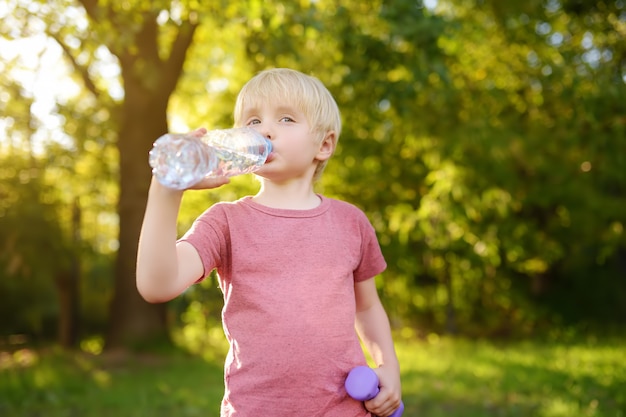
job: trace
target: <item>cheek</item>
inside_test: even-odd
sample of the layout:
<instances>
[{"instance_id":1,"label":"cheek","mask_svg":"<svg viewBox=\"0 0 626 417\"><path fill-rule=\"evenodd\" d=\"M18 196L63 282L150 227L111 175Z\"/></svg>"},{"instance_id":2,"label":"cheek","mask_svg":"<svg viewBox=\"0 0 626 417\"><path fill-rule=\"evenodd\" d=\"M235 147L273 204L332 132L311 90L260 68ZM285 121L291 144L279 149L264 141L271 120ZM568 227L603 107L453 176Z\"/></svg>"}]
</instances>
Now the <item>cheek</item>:
<instances>
[{"instance_id":1,"label":"cheek","mask_svg":"<svg viewBox=\"0 0 626 417\"><path fill-rule=\"evenodd\" d=\"M290 155L290 157L297 158L300 156L304 155L308 152L310 147L304 145L301 141L295 140L290 140L288 139L276 144L276 147L279 152L285 155Z\"/></svg>"},{"instance_id":2,"label":"cheek","mask_svg":"<svg viewBox=\"0 0 626 417\"><path fill-rule=\"evenodd\" d=\"M302 147L294 146L287 146L282 153L282 154L285 159L287 163L301 163L310 159L309 155L308 150L303 149Z\"/></svg>"}]
</instances>

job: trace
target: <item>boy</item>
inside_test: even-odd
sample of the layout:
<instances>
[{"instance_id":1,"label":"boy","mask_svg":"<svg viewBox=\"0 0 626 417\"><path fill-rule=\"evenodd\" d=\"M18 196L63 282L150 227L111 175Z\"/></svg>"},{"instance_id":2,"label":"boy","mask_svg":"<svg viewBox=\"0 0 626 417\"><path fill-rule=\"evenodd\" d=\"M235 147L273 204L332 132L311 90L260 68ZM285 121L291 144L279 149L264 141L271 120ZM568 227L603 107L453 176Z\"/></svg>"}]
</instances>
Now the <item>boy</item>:
<instances>
[{"instance_id":1,"label":"boy","mask_svg":"<svg viewBox=\"0 0 626 417\"><path fill-rule=\"evenodd\" d=\"M234 112L235 126L248 126L257 130L272 141L273 151L265 165L255 173L260 179L260 191L254 196L216 204L203 213L184 236L177 241L176 222L183 192L166 188L152 179L139 245L137 267L137 288L148 302L165 302L181 294L186 289L216 268L224 297L223 324L230 347L225 366L225 393L221 407L222 417L292 417L296 416L345 417L388 416L400 405L400 375L388 319L379 299L373 277L387 268L373 229L363 212L350 204L315 194L313 186L335 149L341 129L340 114L334 99L319 80L288 68L260 72L245 85L238 96ZM359 335L376 364L381 390L375 398L363 404L348 397L342 384L352 367L367 364L359 343ZM193 189L216 188L229 182L227 177L204 178Z\"/></svg>"}]
</instances>

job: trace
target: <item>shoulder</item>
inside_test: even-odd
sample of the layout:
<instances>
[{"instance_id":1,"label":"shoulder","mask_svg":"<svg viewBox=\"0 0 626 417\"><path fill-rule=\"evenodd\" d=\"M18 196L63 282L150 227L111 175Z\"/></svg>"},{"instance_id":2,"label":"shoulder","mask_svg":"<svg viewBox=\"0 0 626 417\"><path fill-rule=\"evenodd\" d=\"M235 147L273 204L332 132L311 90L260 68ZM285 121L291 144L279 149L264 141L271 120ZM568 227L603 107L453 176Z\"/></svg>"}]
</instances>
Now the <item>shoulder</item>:
<instances>
[{"instance_id":1,"label":"shoulder","mask_svg":"<svg viewBox=\"0 0 626 417\"><path fill-rule=\"evenodd\" d=\"M242 210L246 206L246 202L250 197L245 197L235 201L226 201L218 202L209 207L201 216L227 216L231 214Z\"/></svg>"},{"instance_id":2,"label":"shoulder","mask_svg":"<svg viewBox=\"0 0 626 417\"><path fill-rule=\"evenodd\" d=\"M243 217L245 217L244 211L245 211L244 204L242 203L243 199L231 202L218 202L212 205L208 208L198 217L194 223L197 224L197 227L203 224L209 225L215 229L226 230L230 227L229 225L237 222Z\"/></svg>"},{"instance_id":3,"label":"shoulder","mask_svg":"<svg viewBox=\"0 0 626 417\"><path fill-rule=\"evenodd\" d=\"M355 205L342 200L327 198L329 206L328 210L334 218L340 221L343 227L351 228L356 231L357 230L362 234L370 234L374 233L374 228L369 218L363 210Z\"/></svg>"},{"instance_id":4,"label":"shoulder","mask_svg":"<svg viewBox=\"0 0 626 417\"><path fill-rule=\"evenodd\" d=\"M328 201L329 209L334 211L343 215L350 216L354 218L363 219L367 219L367 217L363 210L355 205L345 201L333 198L323 197L324 199Z\"/></svg>"}]
</instances>

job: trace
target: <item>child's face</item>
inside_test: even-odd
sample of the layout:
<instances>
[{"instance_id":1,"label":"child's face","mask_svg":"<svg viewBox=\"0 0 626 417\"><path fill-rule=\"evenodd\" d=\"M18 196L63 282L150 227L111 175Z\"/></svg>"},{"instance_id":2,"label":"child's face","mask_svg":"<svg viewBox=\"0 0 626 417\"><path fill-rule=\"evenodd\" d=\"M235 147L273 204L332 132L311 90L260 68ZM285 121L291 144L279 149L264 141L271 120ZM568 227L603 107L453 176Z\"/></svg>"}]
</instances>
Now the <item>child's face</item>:
<instances>
[{"instance_id":1,"label":"child's face","mask_svg":"<svg viewBox=\"0 0 626 417\"><path fill-rule=\"evenodd\" d=\"M276 181L286 181L299 178L308 178L314 172L318 161L317 157L320 151L320 146L318 138L319 134L313 132L305 114L293 105L282 103L265 103L261 106L244 107L242 121L244 125L255 129L271 140L273 147L272 153L266 164L255 173L260 176Z\"/></svg>"}]
</instances>

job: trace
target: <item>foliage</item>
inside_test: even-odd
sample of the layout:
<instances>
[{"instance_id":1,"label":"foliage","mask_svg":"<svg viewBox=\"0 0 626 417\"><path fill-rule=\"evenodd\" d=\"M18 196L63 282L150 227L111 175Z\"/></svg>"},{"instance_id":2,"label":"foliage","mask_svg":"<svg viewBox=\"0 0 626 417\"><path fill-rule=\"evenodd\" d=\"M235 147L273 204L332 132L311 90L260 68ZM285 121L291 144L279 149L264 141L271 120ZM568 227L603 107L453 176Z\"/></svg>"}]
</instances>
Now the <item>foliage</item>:
<instances>
[{"instance_id":1,"label":"foliage","mask_svg":"<svg viewBox=\"0 0 626 417\"><path fill-rule=\"evenodd\" d=\"M390 265L383 291L392 312L420 326L441 331L506 335L535 331L558 320L603 323L625 314L619 301L626 288L614 277L624 273L623 197L601 185L607 180L617 189L623 188L623 105L626 92L622 62L623 38L623 3L604 9L590 8L582 19L555 4L500 7L499 3L440 2L435 11L422 6L420 2L402 1L390 3L341 3L334 18L324 19L324 2L296 15L276 17L268 8L247 40L249 57L261 67L294 64L306 70L308 61L298 62L311 43L326 49L312 70L332 88L343 111L345 127L338 151L322 185L328 194L344 198L366 209L377 229ZM603 274L602 285L592 285L593 311L577 309L577 296L589 282L589 276ZM303 29L306 35L287 42L279 34ZM281 23L276 38L268 36L278 19ZM610 148L614 157L599 157Z\"/></svg>"},{"instance_id":2,"label":"foliage","mask_svg":"<svg viewBox=\"0 0 626 417\"><path fill-rule=\"evenodd\" d=\"M50 294L54 292L54 282L59 273L69 268L71 254L67 234L59 226L56 219L60 211L60 205L53 194L48 193L39 168L25 155L21 158L13 154L10 159L6 156L0 158L2 168L0 172L0 265L4 279L0 280L0 290L4 301L0 310L2 317L14 317L11 321L2 320L0 327L5 334L24 332L40 335L50 336L50 332L45 333L45 327L55 322L57 308Z\"/></svg>"},{"instance_id":3,"label":"foliage","mask_svg":"<svg viewBox=\"0 0 626 417\"><path fill-rule=\"evenodd\" d=\"M172 327L174 333L173 338L176 344L191 353L210 361L220 362L224 360L228 347L228 343L224 335L221 323L221 295L218 289L217 273L212 272L204 281L188 289L183 295L173 302L172 309L176 318L175 322Z\"/></svg>"},{"instance_id":4,"label":"foliage","mask_svg":"<svg viewBox=\"0 0 626 417\"><path fill-rule=\"evenodd\" d=\"M626 7L623 2L559 1L500 2L491 0L303 1L172 2L67 0L49 2L12 0L0 26L3 38L16 40L41 36L53 44L37 53L40 65L49 51L56 51L73 91L54 96L48 115L43 116L35 82L23 74L42 74L50 68L32 68L25 58L4 56L0 81L0 108L2 113L3 200L0 206L14 211L0 213L3 236L28 236L22 249L2 252L1 286L30 299L36 309L17 308L19 320L43 323L44 311L54 311L52 271L62 270L66 254L81 254L84 307L97 306L97 323L108 319L117 343L163 331L163 308L143 304L133 285L134 254L149 178L145 156L153 140L167 129L182 131L198 126L227 127L232 123L231 110L238 90L253 73L272 66L289 66L317 76L331 89L342 110L344 126L338 149L317 189L330 196L345 199L363 208L376 227L389 267L378 285L395 325L429 331L498 336L518 336L573 322L583 328L623 325L626 269L626 192L626 118ZM170 305L171 323L214 325L202 315L216 313L222 301L209 280ZM241 177L223 189L187 194L181 211L180 234L211 203L255 192L255 180ZM48 242L55 243L36 264L36 291L26 281L10 280L7 265L21 253L39 253ZM71 205L78 199L83 212L79 242L72 240ZM37 173L27 185L19 181L31 156L36 162Z\"/></svg>"},{"instance_id":5,"label":"foliage","mask_svg":"<svg viewBox=\"0 0 626 417\"><path fill-rule=\"evenodd\" d=\"M1 173L0 234L3 243L0 258L0 282L4 319L0 324L3 334L23 333L36 338L53 338L57 333L62 307L59 301L61 289L77 267L84 271L83 279L76 283L80 289L82 305L81 324L83 333L101 331L105 315L103 311L110 295L108 258L116 248L115 230L117 225L110 189L114 160L106 146L107 112L97 109L96 103L83 91L74 96L55 97L59 89L39 90L39 80L56 71L49 65L54 59L54 49L36 40L41 27L35 13L24 15L17 9L16 13L3 21L15 33L22 33L24 46L40 60L19 53L2 62L3 71L14 76L0 78L2 97L0 101L5 129L0 145ZM63 86L73 86L72 80L64 80ZM65 126L65 133L58 130L59 124ZM97 183L84 178L98 178Z\"/></svg>"}]
</instances>

